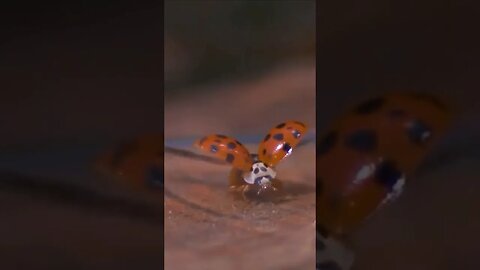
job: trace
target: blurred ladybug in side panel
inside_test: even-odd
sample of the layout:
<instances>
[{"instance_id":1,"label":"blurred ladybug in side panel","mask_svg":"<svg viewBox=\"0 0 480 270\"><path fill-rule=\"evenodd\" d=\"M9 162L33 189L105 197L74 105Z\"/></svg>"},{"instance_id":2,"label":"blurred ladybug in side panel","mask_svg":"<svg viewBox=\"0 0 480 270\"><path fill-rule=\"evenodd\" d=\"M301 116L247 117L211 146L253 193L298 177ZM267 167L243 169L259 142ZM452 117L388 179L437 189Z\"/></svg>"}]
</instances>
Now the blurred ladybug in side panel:
<instances>
[{"instance_id":1,"label":"blurred ladybug in side panel","mask_svg":"<svg viewBox=\"0 0 480 270\"><path fill-rule=\"evenodd\" d=\"M450 111L444 104L434 97L425 94L409 93L393 93L388 95L370 99L352 109L331 126L323 135L317 138L317 209L317 225L330 234L341 236L350 233L362 222L379 208L398 197L401 193L408 177L420 164L432 147L446 131L451 119Z\"/></svg>"},{"instance_id":2,"label":"blurred ladybug in side panel","mask_svg":"<svg viewBox=\"0 0 480 270\"><path fill-rule=\"evenodd\" d=\"M163 172L164 138L162 134L147 134L139 137L133 140L123 143L111 150L104 153L98 157L95 163L95 169L99 172L123 183L125 187L150 193L156 190L163 192L163 187L164 183Z\"/></svg>"},{"instance_id":3,"label":"blurred ladybug in side panel","mask_svg":"<svg viewBox=\"0 0 480 270\"><path fill-rule=\"evenodd\" d=\"M271 129L260 144L258 150L258 154L250 154L248 150L238 141L233 138L217 134L204 137L196 142L195 146L204 152L208 153L219 159L231 164L232 168L229 179L230 190L234 192L240 192L245 200L273 200L281 194L281 183L276 177L275 166L282 160L290 155L294 147L296 147L307 130L306 124L296 121L286 121Z\"/></svg>"}]
</instances>

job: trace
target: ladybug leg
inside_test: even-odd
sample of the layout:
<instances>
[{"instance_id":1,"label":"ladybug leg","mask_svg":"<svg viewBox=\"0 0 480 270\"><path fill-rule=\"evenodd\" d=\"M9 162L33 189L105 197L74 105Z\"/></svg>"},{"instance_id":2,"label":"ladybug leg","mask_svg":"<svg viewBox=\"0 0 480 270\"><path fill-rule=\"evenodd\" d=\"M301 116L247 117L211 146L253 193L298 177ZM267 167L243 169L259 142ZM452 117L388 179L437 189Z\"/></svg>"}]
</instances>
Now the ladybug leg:
<instances>
[{"instance_id":1,"label":"ladybug leg","mask_svg":"<svg viewBox=\"0 0 480 270\"><path fill-rule=\"evenodd\" d=\"M242 196L245 201L252 201L248 198L247 194L252 191L250 191L251 189L251 185L244 185L242 188Z\"/></svg>"},{"instance_id":2,"label":"ladybug leg","mask_svg":"<svg viewBox=\"0 0 480 270\"><path fill-rule=\"evenodd\" d=\"M230 193L236 198L234 199L247 201L246 193L249 189L247 184L244 181L242 177L244 172L240 170L235 168L232 168L229 175L229 189Z\"/></svg>"},{"instance_id":3,"label":"ladybug leg","mask_svg":"<svg viewBox=\"0 0 480 270\"><path fill-rule=\"evenodd\" d=\"M245 185L246 184L242 177L243 173L244 172L240 170L235 168L232 168L229 175L229 185L231 189L234 187L240 187Z\"/></svg>"},{"instance_id":4,"label":"ladybug leg","mask_svg":"<svg viewBox=\"0 0 480 270\"><path fill-rule=\"evenodd\" d=\"M272 186L275 191L279 191L283 190L283 185L281 181L277 179L273 179L272 181L271 179Z\"/></svg>"}]
</instances>

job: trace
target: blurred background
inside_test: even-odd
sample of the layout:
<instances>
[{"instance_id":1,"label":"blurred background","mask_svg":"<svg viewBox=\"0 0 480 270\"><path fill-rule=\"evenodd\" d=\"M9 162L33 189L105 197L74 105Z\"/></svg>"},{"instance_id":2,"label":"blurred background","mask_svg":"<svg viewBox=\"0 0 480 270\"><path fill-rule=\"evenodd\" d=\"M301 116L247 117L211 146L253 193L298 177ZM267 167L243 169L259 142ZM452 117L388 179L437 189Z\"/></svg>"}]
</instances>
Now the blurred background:
<instances>
[{"instance_id":1,"label":"blurred background","mask_svg":"<svg viewBox=\"0 0 480 270\"><path fill-rule=\"evenodd\" d=\"M305 61L314 64L315 46L315 1L193 1L166 1L165 6L165 88L166 97L181 93L180 89L190 89L186 86L223 81L240 80L250 78L259 78L276 66L291 62Z\"/></svg>"},{"instance_id":2,"label":"blurred background","mask_svg":"<svg viewBox=\"0 0 480 270\"><path fill-rule=\"evenodd\" d=\"M93 162L98 154L122 140L143 132L163 130L163 55L162 48L163 40L162 3L127 3L120 1L100 2L70 1L64 3L48 1L35 3L2 3L0 9L0 90L0 220L0 269L158 269L163 263L163 204L154 204L117 187L93 172Z\"/></svg>"},{"instance_id":3,"label":"blurred background","mask_svg":"<svg viewBox=\"0 0 480 270\"><path fill-rule=\"evenodd\" d=\"M151 129L162 130L162 126L153 124L162 120L162 51L162 21L159 16L162 12L162 6L140 3L133 6L123 3L96 3L73 2L60 4L46 3L27 6L13 5L2 7L2 35L0 44L1 62L1 80L3 84L1 94L1 146L21 145L65 141L109 139Z\"/></svg>"},{"instance_id":4,"label":"blurred background","mask_svg":"<svg viewBox=\"0 0 480 270\"><path fill-rule=\"evenodd\" d=\"M255 134L266 133L269 127L288 119L294 118L309 122L313 125L315 105L314 101L315 47L315 1L165 1L165 137L201 136L206 132L226 132L230 134ZM210 121L217 118L220 112L226 120ZM298 108L302 101L305 111Z\"/></svg>"}]
</instances>

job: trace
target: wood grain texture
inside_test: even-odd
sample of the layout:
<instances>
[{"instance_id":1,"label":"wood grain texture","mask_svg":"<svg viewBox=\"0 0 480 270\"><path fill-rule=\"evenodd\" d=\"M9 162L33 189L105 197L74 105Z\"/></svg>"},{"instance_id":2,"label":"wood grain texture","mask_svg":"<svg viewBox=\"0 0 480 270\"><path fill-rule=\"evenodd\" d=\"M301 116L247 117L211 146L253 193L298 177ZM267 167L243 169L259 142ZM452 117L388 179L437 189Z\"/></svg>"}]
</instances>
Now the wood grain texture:
<instances>
[{"instance_id":1,"label":"wood grain texture","mask_svg":"<svg viewBox=\"0 0 480 270\"><path fill-rule=\"evenodd\" d=\"M283 181L285 189L290 195L289 200L280 204L266 203L257 204L236 200L228 194L228 181L229 167L165 153L165 269L290 269L313 269L315 262L315 145L311 143L293 150L292 155L278 164L277 176ZM266 135L271 127L292 118L302 120L313 126L314 120L314 103L309 99L314 97L314 68L306 66L298 69L287 69L273 72L269 75L260 79L223 86L221 92L214 89L189 99L166 101L166 122L165 131L167 138L185 137L203 132L216 133L237 137L243 134L258 134L260 139ZM258 148L257 144L245 144L249 151L255 153ZM255 115L264 115L264 117L252 117ZM297 91L288 91L294 87ZM214 104L226 104L221 107Z\"/></svg>"}]
</instances>

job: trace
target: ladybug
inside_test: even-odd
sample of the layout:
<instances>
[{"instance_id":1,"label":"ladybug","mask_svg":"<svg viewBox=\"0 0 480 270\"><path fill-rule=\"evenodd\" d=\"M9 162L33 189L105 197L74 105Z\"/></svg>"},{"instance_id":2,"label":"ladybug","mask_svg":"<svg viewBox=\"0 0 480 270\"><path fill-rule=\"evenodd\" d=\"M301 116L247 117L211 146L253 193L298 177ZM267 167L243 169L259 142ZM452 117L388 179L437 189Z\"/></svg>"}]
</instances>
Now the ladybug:
<instances>
[{"instance_id":1,"label":"ladybug","mask_svg":"<svg viewBox=\"0 0 480 270\"><path fill-rule=\"evenodd\" d=\"M164 145L163 134L147 134L130 141L124 142L118 146L101 154L95 161L94 165L94 169L98 172L111 178L121 183L126 187L134 190L149 193L157 191L162 191L164 182L163 175Z\"/></svg>"},{"instance_id":2,"label":"ladybug","mask_svg":"<svg viewBox=\"0 0 480 270\"><path fill-rule=\"evenodd\" d=\"M346 113L330 126L321 136L317 137L316 166L317 170L316 185L317 269L349 269L353 261L353 253L343 251L343 261L335 260L333 256L326 258L328 243L336 239L341 242L379 209L396 199L403 191L408 179L430 151L445 133L451 120L451 111L442 101L430 95L414 93L391 93L384 96L372 98L356 106Z\"/></svg>"},{"instance_id":3,"label":"ladybug","mask_svg":"<svg viewBox=\"0 0 480 270\"><path fill-rule=\"evenodd\" d=\"M257 154L250 154L248 150L238 141L233 138L224 135L216 134L206 136L195 142L194 146L203 151L232 166L229 178L229 183L230 191L237 194L241 194L243 199L248 200L266 200L271 201L280 198L283 194L281 182L276 177L276 173L275 168L278 163L285 158L291 155L292 151L300 142L307 130L306 125L302 122L290 120L279 124L270 130L259 145Z\"/></svg>"}]
</instances>

